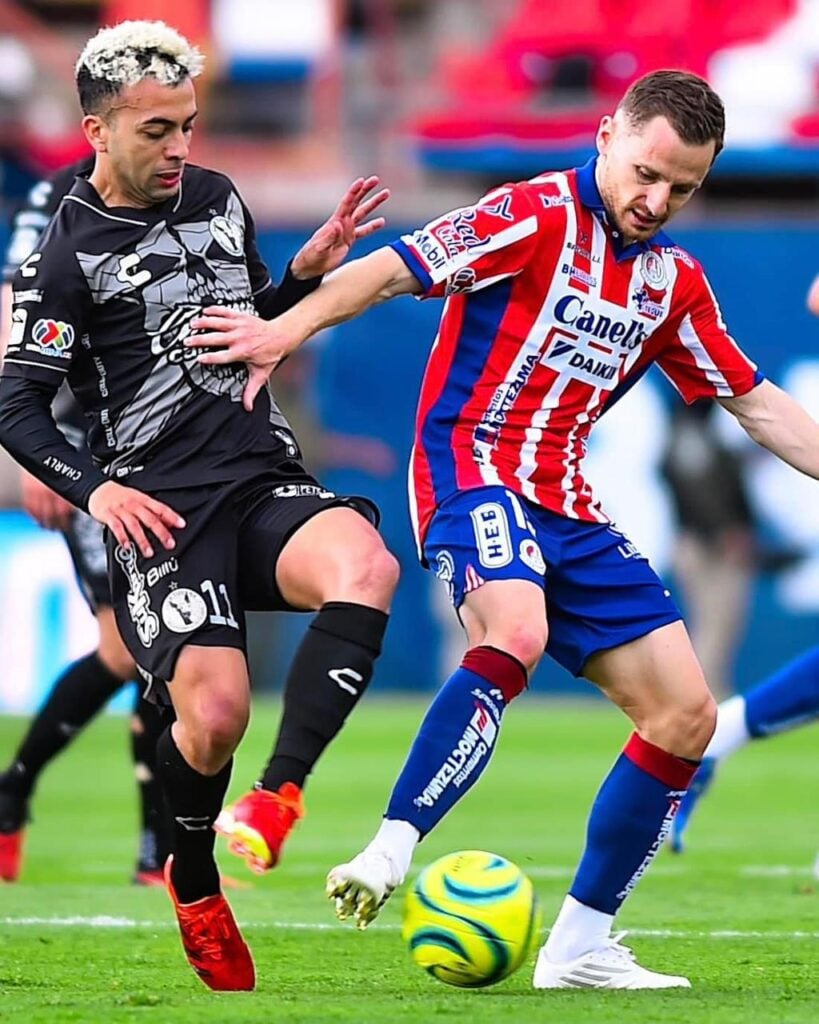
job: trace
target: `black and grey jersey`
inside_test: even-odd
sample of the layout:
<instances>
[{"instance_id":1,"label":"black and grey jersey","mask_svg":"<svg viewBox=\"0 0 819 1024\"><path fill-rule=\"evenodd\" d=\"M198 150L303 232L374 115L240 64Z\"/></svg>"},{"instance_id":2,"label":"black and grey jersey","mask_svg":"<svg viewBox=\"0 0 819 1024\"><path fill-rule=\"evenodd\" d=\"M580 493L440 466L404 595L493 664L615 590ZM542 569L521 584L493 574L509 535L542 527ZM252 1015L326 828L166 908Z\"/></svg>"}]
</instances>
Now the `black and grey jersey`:
<instances>
[{"instance_id":1,"label":"black and grey jersey","mask_svg":"<svg viewBox=\"0 0 819 1024\"><path fill-rule=\"evenodd\" d=\"M51 176L36 183L29 191L24 202L14 214L2 269L2 279L4 283L11 283L20 267L36 248L40 239L65 195L71 190L77 177L87 178L94 166L94 157L93 153L81 160L61 168ZM81 409L68 388L63 386L54 400L53 411L56 422L64 434L71 440L72 444L83 443L87 425Z\"/></svg>"},{"instance_id":2,"label":"black and grey jersey","mask_svg":"<svg viewBox=\"0 0 819 1024\"><path fill-rule=\"evenodd\" d=\"M220 173L188 165L178 195L150 209L106 207L89 181L79 177L61 202L36 250L22 263L14 279L13 327L2 376L23 379L55 391L66 379L91 425L88 440L95 463L107 477L127 480L142 489L160 489L250 478L280 459L298 453L288 425L267 389L249 414L240 403L248 372L242 363L210 368L197 363L197 352L184 346L192 321L207 305L222 305L272 318L314 287L285 277L285 286L277 290L257 250L253 220L230 180Z\"/></svg>"}]
</instances>

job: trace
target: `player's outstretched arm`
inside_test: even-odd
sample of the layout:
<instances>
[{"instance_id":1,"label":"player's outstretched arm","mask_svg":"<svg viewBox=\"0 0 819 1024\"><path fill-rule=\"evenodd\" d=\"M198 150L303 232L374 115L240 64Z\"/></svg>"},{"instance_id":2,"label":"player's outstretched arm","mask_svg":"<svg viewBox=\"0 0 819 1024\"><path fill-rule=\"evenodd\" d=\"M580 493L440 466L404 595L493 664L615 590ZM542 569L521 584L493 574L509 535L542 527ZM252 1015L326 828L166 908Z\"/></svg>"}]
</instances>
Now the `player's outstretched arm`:
<instances>
[{"instance_id":1,"label":"player's outstretched arm","mask_svg":"<svg viewBox=\"0 0 819 1024\"><path fill-rule=\"evenodd\" d=\"M275 320L265 321L256 316L220 307L208 307L191 325L197 332L184 343L190 347L219 350L206 352L199 356L199 362L214 365L245 361L249 369L249 377L243 398L245 409L251 410L256 396L278 364L319 330L355 317L373 305L398 295L422 293L422 285L394 249L384 247L363 258L342 266L325 280L320 287Z\"/></svg>"},{"instance_id":2,"label":"player's outstretched arm","mask_svg":"<svg viewBox=\"0 0 819 1024\"><path fill-rule=\"evenodd\" d=\"M819 424L792 397L766 379L745 395L718 400L734 416L752 439L804 474L819 479Z\"/></svg>"},{"instance_id":3,"label":"player's outstretched arm","mask_svg":"<svg viewBox=\"0 0 819 1024\"><path fill-rule=\"evenodd\" d=\"M367 222L367 218L391 196L387 188L374 192L380 182L377 176L356 179L349 187L328 219L305 244L293 259L291 266L292 273L297 279L308 280L328 274L340 266L356 241L373 233L384 226L385 218L381 216Z\"/></svg>"},{"instance_id":4,"label":"player's outstretched arm","mask_svg":"<svg viewBox=\"0 0 819 1024\"><path fill-rule=\"evenodd\" d=\"M170 528L184 528L185 520L167 505L136 489L124 486L113 481L107 481L92 491L88 501L89 513L112 532L121 546L128 547L133 540L143 556L153 558L154 551L145 531L146 527L166 550L173 550L176 545Z\"/></svg>"}]
</instances>

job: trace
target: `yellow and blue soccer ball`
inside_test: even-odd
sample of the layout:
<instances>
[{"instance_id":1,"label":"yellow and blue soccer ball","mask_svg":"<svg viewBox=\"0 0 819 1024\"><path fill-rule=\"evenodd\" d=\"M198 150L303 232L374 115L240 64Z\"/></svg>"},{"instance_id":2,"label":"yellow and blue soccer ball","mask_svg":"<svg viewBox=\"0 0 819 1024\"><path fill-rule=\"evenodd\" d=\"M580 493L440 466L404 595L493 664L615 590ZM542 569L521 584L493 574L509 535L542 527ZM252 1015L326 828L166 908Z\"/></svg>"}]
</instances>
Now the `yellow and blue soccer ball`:
<instances>
[{"instance_id":1,"label":"yellow and blue soccer ball","mask_svg":"<svg viewBox=\"0 0 819 1024\"><path fill-rule=\"evenodd\" d=\"M482 851L460 851L443 857L428 866L420 873L405 899L402 934L414 962L442 982L458 987L473 988L491 985L509 976L524 963L539 935L541 919L537 898L531 881L515 864L500 856Z\"/></svg>"}]
</instances>

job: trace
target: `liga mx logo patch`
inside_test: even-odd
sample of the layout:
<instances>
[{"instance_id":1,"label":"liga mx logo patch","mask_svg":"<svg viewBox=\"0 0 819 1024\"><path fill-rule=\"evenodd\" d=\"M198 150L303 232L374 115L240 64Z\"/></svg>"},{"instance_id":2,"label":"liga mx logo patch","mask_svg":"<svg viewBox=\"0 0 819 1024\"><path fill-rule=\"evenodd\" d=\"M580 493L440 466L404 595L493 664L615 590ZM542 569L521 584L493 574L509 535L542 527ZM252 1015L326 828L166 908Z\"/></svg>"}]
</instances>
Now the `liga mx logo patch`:
<instances>
[{"instance_id":1,"label":"liga mx logo patch","mask_svg":"<svg viewBox=\"0 0 819 1024\"><path fill-rule=\"evenodd\" d=\"M61 357L72 347L75 335L74 327L70 324L65 322L51 319L42 318L36 321L32 329L32 339L36 346L46 354Z\"/></svg>"}]
</instances>

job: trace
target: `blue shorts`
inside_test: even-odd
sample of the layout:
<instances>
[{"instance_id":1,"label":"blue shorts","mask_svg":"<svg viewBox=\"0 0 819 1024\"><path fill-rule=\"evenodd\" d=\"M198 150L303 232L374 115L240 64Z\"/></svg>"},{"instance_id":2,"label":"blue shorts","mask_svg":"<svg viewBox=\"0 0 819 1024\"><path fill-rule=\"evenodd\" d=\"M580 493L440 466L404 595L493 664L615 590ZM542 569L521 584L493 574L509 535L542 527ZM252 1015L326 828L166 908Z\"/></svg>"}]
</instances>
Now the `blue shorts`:
<instances>
[{"instance_id":1,"label":"blue shorts","mask_svg":"<svg viewBox=\"0 0 819 1024\"><path fill-rule=\"evenodd\" d=\"M613 524L588 523L552 513L499 485L459 492L440 505L431 523L423 546L424 559L447 586L456 610L470 591L491 580L529 580L544 587L549 628L546 652L574 675L581 675L584 664L592 654L624 644L683 617L671 596L646 559Z\"/></svg>"}]
</instances>

